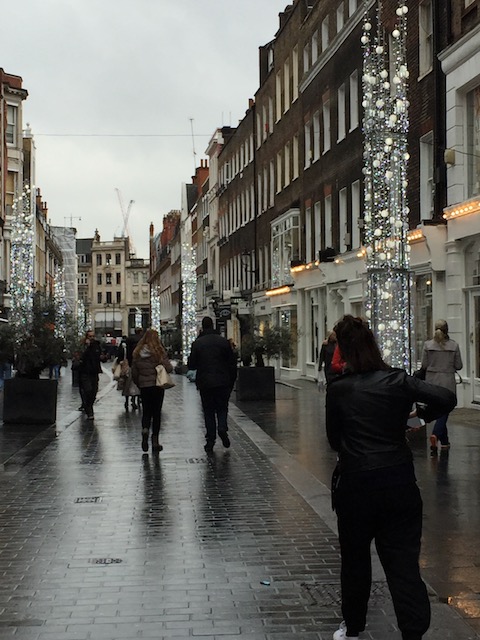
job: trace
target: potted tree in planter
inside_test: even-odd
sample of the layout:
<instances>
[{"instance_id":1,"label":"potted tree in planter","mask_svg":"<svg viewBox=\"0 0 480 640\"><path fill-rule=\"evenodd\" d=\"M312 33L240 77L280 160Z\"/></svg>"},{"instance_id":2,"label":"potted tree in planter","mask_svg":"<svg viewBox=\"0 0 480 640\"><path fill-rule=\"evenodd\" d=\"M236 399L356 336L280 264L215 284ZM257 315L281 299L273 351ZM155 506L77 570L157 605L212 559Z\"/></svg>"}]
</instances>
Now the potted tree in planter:
<instances>
[{"instance_id":1,"label":"potted tree in planter","mask_svg":"<svg viewBox=\"0 0 480 640\"><path fill-rule=\"evenodd\" d=\"M288 329L281 327L267 327L261 336L252 336L251 350L251 356L255 357L255 367L245 366L239 368L236 387L238 400L260 400L275 401L275 366L265 365L265 358L268 362L273 359L278 360L279 358L288 359L293 355L293 337ZM242 339L242 362L243 360L243 341Z\"/></svg>"},{"instance_id":2,"label":"potted tree in planter","mask_svg":"<svg viewBox=\"0 0 480 640\"><path fill-rule=\"evenodd\" d=\"M54 335L54 327L55 309L52 301L44 301L40 296L36 296L33 305L33 317L28 333L24 332L19 336L14 347L16 376L5 382L3 423L30 424L36 424L41 425L54 424L56 420L57 381L46 378L40 378L41 371L51 362L52 355L58 348L59 338Z\"/></svg>"}]
</instances>

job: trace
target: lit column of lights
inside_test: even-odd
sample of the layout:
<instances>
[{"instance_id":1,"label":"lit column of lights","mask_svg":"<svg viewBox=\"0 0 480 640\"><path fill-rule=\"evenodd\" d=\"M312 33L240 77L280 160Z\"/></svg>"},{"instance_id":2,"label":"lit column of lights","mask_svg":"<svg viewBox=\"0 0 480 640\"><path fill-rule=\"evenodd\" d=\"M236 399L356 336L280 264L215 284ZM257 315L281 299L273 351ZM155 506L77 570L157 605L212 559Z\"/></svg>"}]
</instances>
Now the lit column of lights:
<instances>
[{"instance_id":1,"label":"lit column of lights","mask_svg":"<svg viewBox=\"0 0 480 640\"><path fill-rule=\"evenodd\" d=\"M158 288L155 284L151 289L150 299L151 317L151 327L160 333L161 329L161 312L160 297Z\"/></svg>"},{"instance_id":2,"label":"lit column of lights","mask_svg":"<svg viewBox=\"0 0 480 640\"><path fill-rule=\"evenodd\" d=\"M66 302L65 279L64 268L57 264L56 263L54 274L54 294L55 324L54 335L64 339L66 334L66 317L67 307Z\"/></svg>"},{"instance_id":3,"label":"lit column of lights","mask_svg":"<svg viewBox=\"0 0 480 640\"><path fill-rule=\"evenodd\" d=\"M12 208L11 253L11 279L10 283L11 301L11 315L16 334L16 340L20 341L29 334L33 318L34 265L35 258L34 225L35 218L33 208L35 199L33 194L34 188L26 184L21 195L14 200Z\"/></svg>"},{"instance_id":4,"label":"lit column of lights","mask_svg":"<svg viewBox=\"0 0 480 640\"><path fill-rule=\"evenodd\" d=\"M142 327L142 314L141 310L137 307L135 309L134 323L135 321L135 327Z\"/></svg>"},{"instance_id":5,"label":"lit column of lights","mask_svg":"<svg viewBox=\"0 0 480 640\"><path fill-rule=\"evenodd\" d=\"M363 89L364 170L365 202L364 214L367 280L366 312L384 358L390 365L408 369L410 361L410 298L409 247L407 239L408 226L407 185L406 173L409 156L407 149L407 137L409 125L407 92L408 74L406 59L407 7L404 0L399 0L396 12L396 24L388 39L381 23L381 1L377 4L377 32L372 34L372 24L368 16L364 18L362 41L364 56L362 85Z\"/></svg>"},{"instance_id":6,"label":"lit column of lights","mask_svg":"<svg viewBox=\"0 0 480 640\"><path fill-rule=\"evenodd\" d=\"M196 258L195 249L187 243L182 243L182 250L181 271L182 279L182 353L185 360L190 353L192 343L197 338L196 307L196 287L197 283L196 268Z\"/></svg>"},{"instance_id":7,"label":"lit column of lights","mask_svg":"<svg viewBox=\"0 0 480 640\"><path fill-rule=\"evenodd\" d=\"M85 335L87 328L87 319L86 308L83 299L79 298L77 302L77 333L79 337L83 337Z\"/></svg>"}]
</instances>

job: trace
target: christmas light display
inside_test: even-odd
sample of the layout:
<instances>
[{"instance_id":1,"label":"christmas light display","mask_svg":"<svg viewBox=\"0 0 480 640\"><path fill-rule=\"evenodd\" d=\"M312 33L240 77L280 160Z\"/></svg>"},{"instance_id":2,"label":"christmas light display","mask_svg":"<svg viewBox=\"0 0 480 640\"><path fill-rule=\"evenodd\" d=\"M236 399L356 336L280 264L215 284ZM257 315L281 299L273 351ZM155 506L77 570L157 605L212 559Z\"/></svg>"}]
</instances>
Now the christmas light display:
<instances>
[{"instance_id":1,"label":"christmas light display","mask_svg":"<svg viewBox=\"0 0 480 640\"><path fill-rule=\"evenodd\" d=\"M11 302L11 318L15 331L17 341L19 342L29 334L33 318L34 268L35 255L34 228L35 217L33 208L35 200L34 195L34 188L26 184L21 195L14 200L12 208L11 255L11 278L10 282Z\"/></svg>"},{"instance_id":2,"label":"christmas light display","mask_svg":"<svg viewBox=\"0 0 480 640\"><path fill-rule=\"evenodd\" d=\"M55 312L55 323L54 336L65 339L66 331L66 316L67 306L66 301L65 278L64 268L57 264L56 263L54 274L54 293L53 297Z\"/></svg>"},{"instance_id":3,"label":"christmas light display","mask_svg":"<svg viewBox=\"0 0 480 640\"><path fill-rule=\"evenodd\" d=\"M408 73L406 60L407 6L404 0L399 0L396 12L396 24L391 34L386 34L381 21L381 0L377 7L377 30L372 34L372 22L367 13L364 19L362 40L363 50L363 85L364 177L364 216L367 280L366 313L377 339L384 359L393 366L410 369L410 338L411 334L409 252L410 248L407 239L409 210L406 197L407 181L406 174L408 161L407 136L409 126L407 93Z\"/></svg>"},{"instance_id":4,"label":"christmas light display","mask_svg":"<svg viewBox=\"0 0 480 640\"><path fill-rule=\"evenodd\" d=\"M197 338L196 308L196 287L197 283L196 268L196 256L194 248L187 243L182 243L181 267L182 285L182 353L184 359L188 358L193 341Z\"/></svg>"},{"instance_id":5,"label":"christmas light display","mask_svg":"<svg viewBox=\"0 0 480 640\"><path fill-rule=\"evenodd\" d=\"M161 316L160 297L158 287L154 285L151 289L150 299L151 317L151 327L158 331L160 335L161 329Z\"/></svg>"},{"instance_id":6,"label":"christmas light display","mask_svg":"<svg viewBox=\"0 0 480 640\"><path fill-rule=\"evenodd\" d=\"M83 299L79 298L77 302L77 332L79 337L83 337L87 330L87 319L86 308Z\"/></svg>"},{"instance_id":7,"label":"christmas light display","mask_svg":"<svg viewBox=\"0 0 480 640\"><path fill-rule=\"evenodd\" d=\"M135 323L135 327L142 327L142 314L141 310L137 307L135 309L135 315L134 319Z\"/></svg>"}]
</instances>

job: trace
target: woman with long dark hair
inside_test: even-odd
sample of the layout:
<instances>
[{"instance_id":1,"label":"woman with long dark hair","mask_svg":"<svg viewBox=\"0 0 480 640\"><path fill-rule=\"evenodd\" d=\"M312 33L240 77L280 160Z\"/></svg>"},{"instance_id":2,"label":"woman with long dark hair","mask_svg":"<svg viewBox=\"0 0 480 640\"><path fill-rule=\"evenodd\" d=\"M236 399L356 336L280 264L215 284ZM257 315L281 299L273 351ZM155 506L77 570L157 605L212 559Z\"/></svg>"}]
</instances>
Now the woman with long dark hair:
<instances>
[{"instance_id":1,"label":"woman with long dark hair","mask_svg":"<svg viewBox=\"0 0 480 640\"><path fill-rule=\"evenodd\" d=\"M164 447L159 443L159 435L161 423L161 413L165 391L156 385L156 366L162 364L169 373L173 370L171 363L167 356L167 352L160 339L157 331L153 329L148 329L138 343L133 352L132 365L132 376L133 380L140 390L142 406L142 451L147 452L149 448L149 433L151 428L152 452L157 453Z\"/></svg>"},{"instance_id":2,"label":"woman with long dark hair","mask_svg":"<svg viewBox=\"0 0 480 640\"><path fill-rule=\"evenodd\" d=\"M403 370L389 367L383 360L373 333L363 319L346 315L335 325L338 347L345 364L343 373L327 386L326 409L326 425L328 439L333 449L338 452L338 464L332 484L334 507L337 513L339 538L342 559L341 578L343 622L333 636L334 640L356 640L365 628L372 576L370 548L373 539L385 572L403 640L420 640L430 625L430 606L426 588L420 575L419 559L422 524L422 501L415 477L412 454L405 438L406 425L413 403L423 403L417 410L418 416L428 421L451 411L456 403L455 395L447 389L421 381L409 375Z\"/></svg>"}]
</instances>

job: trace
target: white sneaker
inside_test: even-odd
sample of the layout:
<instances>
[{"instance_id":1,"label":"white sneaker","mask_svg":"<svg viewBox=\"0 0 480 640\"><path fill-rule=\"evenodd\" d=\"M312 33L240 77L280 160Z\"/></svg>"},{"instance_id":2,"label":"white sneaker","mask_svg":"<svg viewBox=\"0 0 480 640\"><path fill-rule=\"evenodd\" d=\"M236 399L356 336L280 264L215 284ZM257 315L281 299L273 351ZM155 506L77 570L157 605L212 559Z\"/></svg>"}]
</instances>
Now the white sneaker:
<instances>
[{"instance_id":1,"label":"white sneaker","mask_svg":"<svg viewBox=\"0 0 480 640\"><path fill-rule=\"evenodd\" d=\"M359 636L347 636L346 633L346 625L344 621L342 621L338 630L334 632L333 636L333 640L359 640Z\"/></svg>"}]
</instances>

